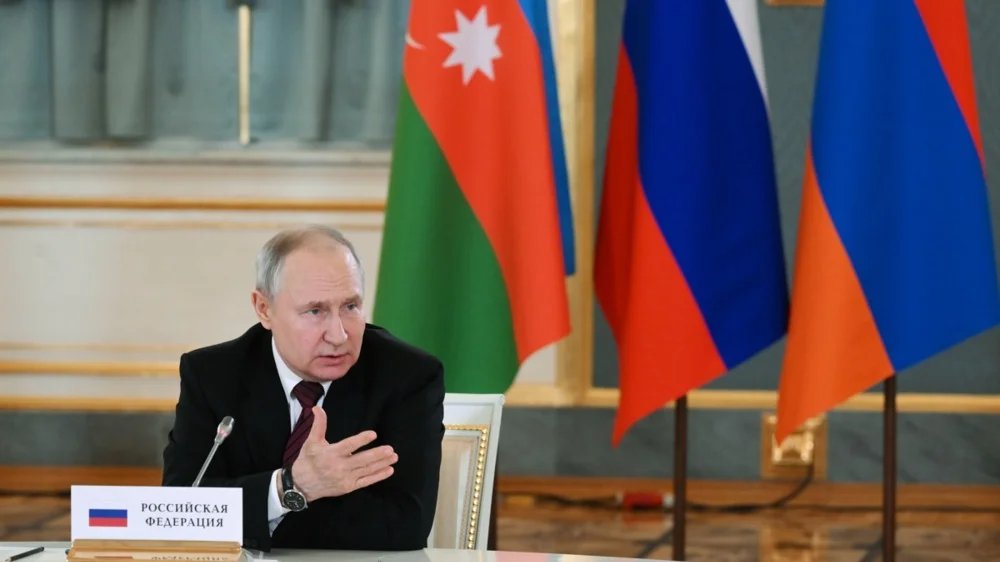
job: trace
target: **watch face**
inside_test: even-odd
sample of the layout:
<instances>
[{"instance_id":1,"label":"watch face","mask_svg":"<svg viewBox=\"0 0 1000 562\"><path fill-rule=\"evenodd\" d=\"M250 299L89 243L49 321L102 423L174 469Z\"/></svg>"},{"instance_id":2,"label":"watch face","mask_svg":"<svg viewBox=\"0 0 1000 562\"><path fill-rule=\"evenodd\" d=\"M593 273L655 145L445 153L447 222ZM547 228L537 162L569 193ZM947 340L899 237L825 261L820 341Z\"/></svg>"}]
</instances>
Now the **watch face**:
<instances>
[{"instance_id":1,"label":"watch face","mask_svg":"<svg viewBox=\"0 0 1000 562\"><path fill-rule=\"evenodd\" d=\"M305 497L299 492L295 490L286 490L283 495L283 504L289 509L293 511L300 511L305 509L307 504Z\"/></svg>"}]
</instances>

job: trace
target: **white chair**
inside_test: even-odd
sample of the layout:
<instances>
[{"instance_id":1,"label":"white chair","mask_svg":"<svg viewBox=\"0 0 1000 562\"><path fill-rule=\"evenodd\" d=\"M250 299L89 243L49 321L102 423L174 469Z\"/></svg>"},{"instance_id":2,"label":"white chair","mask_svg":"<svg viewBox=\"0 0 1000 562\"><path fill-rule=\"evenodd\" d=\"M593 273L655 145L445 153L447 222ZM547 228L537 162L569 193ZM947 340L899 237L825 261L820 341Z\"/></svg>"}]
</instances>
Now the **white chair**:
<instances>
[{"instance_id":1,"label":"white chair","mask_svg":"<svg viewBox=\"0 0 1000 562\"><path fill-rule=\"evenodd\" d=\"M503 396L499 394L463 394L447 393L444 402L444 416L445 434L442 445L442 457L438 495L434 522L428 540L428 548L441 548L486 550L489 527Z\"/></svg>"}]
</instances>

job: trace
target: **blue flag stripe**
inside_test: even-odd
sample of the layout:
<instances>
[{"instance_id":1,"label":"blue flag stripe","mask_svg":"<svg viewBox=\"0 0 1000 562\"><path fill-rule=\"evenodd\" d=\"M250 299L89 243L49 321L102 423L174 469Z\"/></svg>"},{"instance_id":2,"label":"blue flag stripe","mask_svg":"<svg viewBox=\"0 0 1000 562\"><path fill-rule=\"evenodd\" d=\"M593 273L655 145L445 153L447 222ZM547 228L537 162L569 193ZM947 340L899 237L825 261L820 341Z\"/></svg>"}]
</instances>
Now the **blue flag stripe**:
<instances>
[{"instance_id":1,"label":"blue flag stripe","mask_svg":"<svg viewBox=\"0 0 1000 562\"><path fill-rule=\"evenodd\" d=\"M127 518L127 510L123 509L89 509L89 517L96 518Z\"/></svg>"}]
</instances>

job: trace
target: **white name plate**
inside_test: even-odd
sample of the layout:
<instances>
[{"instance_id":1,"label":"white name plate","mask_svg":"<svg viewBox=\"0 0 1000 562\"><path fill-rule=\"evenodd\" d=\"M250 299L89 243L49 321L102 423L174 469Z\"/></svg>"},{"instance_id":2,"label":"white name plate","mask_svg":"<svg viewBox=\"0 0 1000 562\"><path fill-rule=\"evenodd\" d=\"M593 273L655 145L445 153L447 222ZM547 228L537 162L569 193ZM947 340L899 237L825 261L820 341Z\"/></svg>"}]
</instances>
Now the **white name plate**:
<instances>
[{"instance_id":1,"label":"white name plate","mask_svg":"<svg viewBox=\"0 0 1000 562\"><path fill-rule=\"evenodd\" d=\"M228 541L242 543L242 490L238 488L121 486L71 486L71 539L161 540Z\"/></svg>"}]
</instances>

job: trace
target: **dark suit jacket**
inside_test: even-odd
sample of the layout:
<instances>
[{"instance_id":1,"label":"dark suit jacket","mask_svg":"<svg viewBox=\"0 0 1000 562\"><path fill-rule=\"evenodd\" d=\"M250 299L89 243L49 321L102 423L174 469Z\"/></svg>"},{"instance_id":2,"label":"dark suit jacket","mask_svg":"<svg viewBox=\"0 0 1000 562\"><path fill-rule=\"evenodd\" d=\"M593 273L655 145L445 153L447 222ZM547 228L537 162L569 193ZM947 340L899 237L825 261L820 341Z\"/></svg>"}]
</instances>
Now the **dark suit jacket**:
<instances>
[{"instance_id":1,"label":"dark suit jacket","mask_svg":"<svg viewBox=\"0 0 1000 562\"><path fill-rule=\"evenodd\" d=\"M268 531L267 499L273 471L281 466L284 447L290 432L289 411L273 358L270 332L258 324L235 340L185 353L180 360L181 387L174 426L164 453L164 485L190 486L212 445L218 423L228 414L236 418L233 433L220 447L202 482L203 486L242 487L244 507L244 546L261 550L279 547L342 549L405 550L425 548L435 511L441 455L444 386L442 364L434 357L400 341L379 326L367 325L359 360L344 377L333 382L322 405L328 417L327 440L332 443L370 428L379 435L372 447L389 443L399 455L393 476L382 482L339 497L315 500L305 511L287 514L271 536Z\"/></svg>"}]
</instances>

